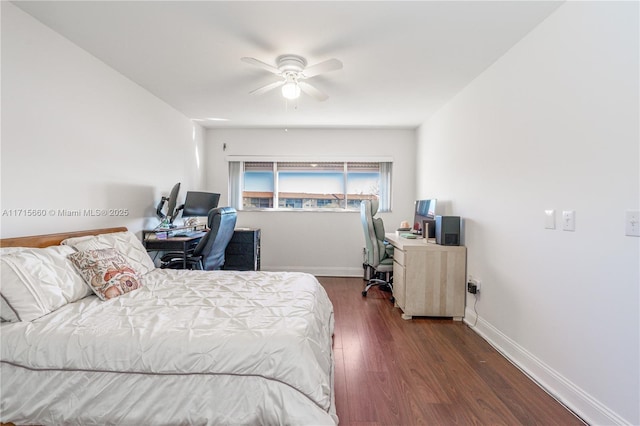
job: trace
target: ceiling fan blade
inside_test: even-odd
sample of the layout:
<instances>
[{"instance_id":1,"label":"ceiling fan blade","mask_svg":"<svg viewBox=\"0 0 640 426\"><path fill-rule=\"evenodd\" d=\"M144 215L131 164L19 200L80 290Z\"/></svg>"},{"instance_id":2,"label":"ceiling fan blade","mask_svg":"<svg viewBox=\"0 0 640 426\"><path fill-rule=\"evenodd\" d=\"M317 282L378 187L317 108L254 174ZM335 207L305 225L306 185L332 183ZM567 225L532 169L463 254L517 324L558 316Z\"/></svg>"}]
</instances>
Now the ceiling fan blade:
<instances>
[{"instance_id":1,"label":"ceiling fan blade","mask_svg":"<svg viewBox=\"0 0 640 426\"><path fill-rule=\"evenodd\" d=\"M328 95L306 82L298 82L298 84L301 90L305 93L311 96L319 101L324 101L328 99Z\"/></svg>"},{"instance_id":2,"label":"ceiling fan blade","mask_svg":"<svg viewBox=\"0 0 640 426\"><path fill-rule=\"evenodd\" d=\"M274 66L270 65L266 63L251 57L242 57L241 60L242 61L249 64L259 67L275 74L280 74L280 70Z\"/></svg>"},{"instance_id":3,"label":"ceiling fan blade","mask_svg":"<svg viewBox=\"0 0 640 426\"><path fill-rule=\"evenodd\" d=\"M250 92L248 92L252 95L260 95L283 85L284 85L285 81L283 80L279 81L265 85Z\"/></svg>"},{"instance_id":4,"label":"ceiling fan blade","mask_svg":"<svg viewBox=\"0 0 640 426\"><path fill-rule=\"evenodd\" d=\"M333 58L311 66L304 69L302 73L305 78L309 78L324 73L341 69L344 66L340 60Z\"/></svg>"}]
</instances>

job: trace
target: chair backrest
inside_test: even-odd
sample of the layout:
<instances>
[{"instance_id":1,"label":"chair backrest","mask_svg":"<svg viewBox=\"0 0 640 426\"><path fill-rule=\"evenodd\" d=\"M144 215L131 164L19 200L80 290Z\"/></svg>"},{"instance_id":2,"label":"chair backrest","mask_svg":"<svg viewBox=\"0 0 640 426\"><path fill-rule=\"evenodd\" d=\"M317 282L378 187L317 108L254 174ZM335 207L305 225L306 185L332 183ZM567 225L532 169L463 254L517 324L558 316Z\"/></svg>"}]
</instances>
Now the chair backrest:
<instances>
[{"instance_id":1,"label":"chair backrest","mask_svg":"<svg viewBox=\"0 0 640 426\"><path fill-rule=\"evenodd\" d=\"M373 267L378 266L381 260L386 257L386 252L384 246L385 233L382 219L374 217L378 210L379 205L378 200L362 200L360 211L361 215L361 220L365 236L366 249L365 258L365 263Z\"/></svg>"},{"instance_id":2,"label":"chair backrest","mask_svg":"<svg viewBox=\"0 0 640 426\"><path fill-rule=\"evenodd\" d=\"M235 209L230 207L220 207L209 210L208 217L208 224L209 230L200 241L194 250L193 254L197 256L202 256L203 269L208 270L217 270L222 268L225 260L225 250L234 233L237 217L237 213Z\"/></svg>"}]
</instances>

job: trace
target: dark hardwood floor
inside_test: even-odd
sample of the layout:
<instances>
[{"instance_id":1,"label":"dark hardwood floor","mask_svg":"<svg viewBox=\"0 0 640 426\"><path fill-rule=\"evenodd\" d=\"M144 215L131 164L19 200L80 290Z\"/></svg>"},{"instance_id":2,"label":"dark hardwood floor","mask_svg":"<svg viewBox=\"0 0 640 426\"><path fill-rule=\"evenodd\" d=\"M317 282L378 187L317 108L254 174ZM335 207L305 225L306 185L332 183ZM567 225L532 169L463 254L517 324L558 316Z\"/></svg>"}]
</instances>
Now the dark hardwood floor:
<instances>
[{"instance_id":1,"label":"dark hardwood floor","mask_svg":"<svg viewBox=\"0 0 640 426\"><path fill-rule=\"evenodd\" d=\"M366 298L361 296L364 280L356 278L318 277L334 305L336 323L334 341L336 370L335 377L336 406L341 425L583 425L583 422L541 389L465 324L447 319L414 318L408 321L401 319L400 312L389 300L390 294L374 288Z\"/></svg>"}]
</instances>

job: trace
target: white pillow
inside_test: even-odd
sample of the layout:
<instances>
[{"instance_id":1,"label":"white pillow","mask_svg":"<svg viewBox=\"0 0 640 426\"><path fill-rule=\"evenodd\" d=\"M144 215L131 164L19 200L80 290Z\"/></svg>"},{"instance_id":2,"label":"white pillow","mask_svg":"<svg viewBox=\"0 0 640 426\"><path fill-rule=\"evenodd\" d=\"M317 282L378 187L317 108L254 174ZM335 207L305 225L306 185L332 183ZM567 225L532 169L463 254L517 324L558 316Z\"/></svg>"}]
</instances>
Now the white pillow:
<instances>
[{"instance_id":1,"label":"white pillow","mask_svg":"<svg viewBox=\"0 0 640 426\"><path fill-rule=\"evenodd\" d=\"M29 247L0 247L0 256L7 255L5 254L10 254L29 249Z\"/></svg>"},{"instance_id":2,"label":"white pillow","mask_svg":"<svg viewBox=\"0 0 640 426\"><path fill-rule=\"evenodd\" d=\"M19 321L17 315L15 311L2 295L0 293L0 321L5 322L15 322Z\"/></svg>"},{"instance_id":3,"label":"white pillow","mask_svg":"<svg viewBox=\"0 0 640 426\"><path fill-rule=\"evenodd\" d=\"M53 246L45 248L30 248L6 255L0 256L0 294L5 306L0 305L3 310L2 318L8 321L30 321L47 314L67 304L83 298L92 293L91 289L86 285L82 277L76 271L71 262L67 257L75 252L73 248L66 246ZM9 313L14 312L13 318Z\"/></svg>"},{"instance_id":4,"label":"white pillow","mask_svg":"<svg viewBox=\"0 0 640 426\"><path fill-rule=\"evenodd\" d=\"M14 310L13 309L4 298L0 296L0 321L5 322L15 322L19 321ZM14 253L28 249L27 247L0 247L0 257L8 254Z\"/></svg>"},{"instance_id":5,"label":"white pillow","mask_svg":"<svg viewBox=\"0 0 640 426\"><path fill-rule=\"evenodd\" d=\"M139 239L130 231L102 234L95 236L76 237L63 240L61 244L72 246L78 251L98 250L101 249L114 248L124 256L129 264L141 275L155 269L154 263Z\"/></svg>"}]
</instances>

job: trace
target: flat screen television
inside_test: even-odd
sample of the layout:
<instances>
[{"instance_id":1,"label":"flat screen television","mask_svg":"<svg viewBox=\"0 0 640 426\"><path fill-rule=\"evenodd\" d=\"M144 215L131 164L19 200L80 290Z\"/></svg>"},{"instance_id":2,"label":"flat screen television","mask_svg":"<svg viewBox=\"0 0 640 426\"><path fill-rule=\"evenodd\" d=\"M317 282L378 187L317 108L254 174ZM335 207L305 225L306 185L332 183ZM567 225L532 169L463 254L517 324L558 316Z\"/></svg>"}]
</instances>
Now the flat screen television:
<instances>
[{"instance_id":1,"label":"flat screen television","mask_svg":"<svg viewBox=\"0 0 640 426\"><path fill-rule=\"evenodd\" d=\"M423 199L421 200L416 200L415 204L414 217L413 232L421 235L426 238L435 238L436 199ZM428 235L425 235L425 225L428 225Z\"/></svg>"},{"instance_id":2,"label":"flat screen television","mask_svg":"<svg viewBox=\"0 0 640 426\"><path fill-rule=\"evenodd\" d=\"M197 217L208 216L208 212L212 209L218 206L220 195L219 193L200 192L194 191L188 191L186 195L184 206L182 210L182 217Z\"/></svg>"}]
</instances>

